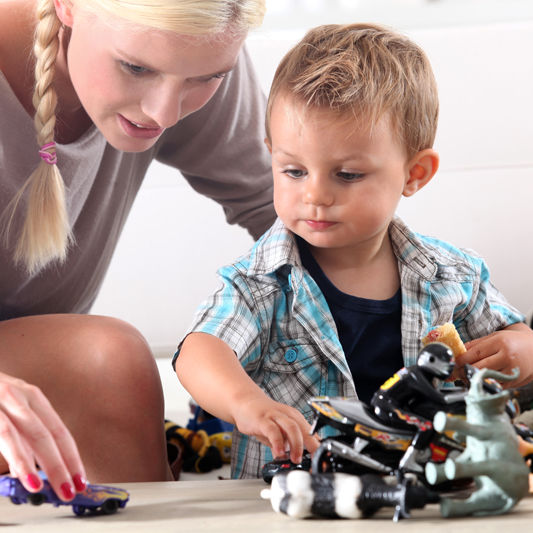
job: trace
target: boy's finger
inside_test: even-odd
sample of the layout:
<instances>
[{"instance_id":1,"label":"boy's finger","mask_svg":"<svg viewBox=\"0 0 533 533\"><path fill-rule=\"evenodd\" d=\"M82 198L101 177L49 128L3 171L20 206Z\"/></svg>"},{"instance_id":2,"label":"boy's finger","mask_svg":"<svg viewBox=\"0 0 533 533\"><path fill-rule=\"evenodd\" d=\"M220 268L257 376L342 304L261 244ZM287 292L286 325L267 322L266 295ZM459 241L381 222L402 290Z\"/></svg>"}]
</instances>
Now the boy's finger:
<instances>
[{"instance_id":1,"label":"boy's finger","mask_svg":"<svg viewBox=\"0 0 533 533\"><path fill-rule=\"evenodd\" d=\"M283 420L283 429L285 437L288 442L290 451L290 460L295 463L300 463L302 460L304 445L304 439L301 427L296 421L289 417Z\"/></svg>"},{"instance_id":2,"label":"boy's finger","mask_svg":"<svg viewBox=\"0 0 533 533\"><path fill-rule=\"evenodd\" d=\"M312 454L313 453L314 453L320 444L320 440L317 435L311 435L307 434L304 439L304 445L306 450Z\"/></svg>"},{"instance_id":3,"label":"boy's finger","mask_svg":"<svg viewBox=\"0 0 533 533\"><path fill-rule=\"evenodd\" d=\"M283 434L278 424L272 420L268 420L263 423L261 430L262 435L263 435L267 442L267 445L271 448L272 454L274 458L280 458L284 456L285 452L285 439Z\"/></svg>"}]
</instances>

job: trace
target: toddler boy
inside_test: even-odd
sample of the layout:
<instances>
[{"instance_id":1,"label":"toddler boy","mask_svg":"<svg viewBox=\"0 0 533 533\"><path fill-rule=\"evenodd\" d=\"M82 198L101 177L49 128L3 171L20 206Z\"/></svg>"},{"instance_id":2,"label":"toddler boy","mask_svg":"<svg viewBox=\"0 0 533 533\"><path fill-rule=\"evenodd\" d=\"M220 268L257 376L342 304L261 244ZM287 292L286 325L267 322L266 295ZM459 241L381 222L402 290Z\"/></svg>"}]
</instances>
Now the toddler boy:
<instances>
[{"instance_id":1,"label":"toddler boy","mask_svg":"<svg viewBox=\"0 0 533 533\"><path fill-rule=\"evenodd\" d=\"M312 29L283 59L274 76L267 111L267 144L271 152L274 181L274 202L278 219L246 256L219 271L223 286L202 305L174 360L178 378L205 410L236 425L232 454L232 477L259 477L263 464L275 457L289 450L292 461L299 462L304 448L312 452L318 444L309 434L310 397L320 395L357 397L367 402L377 388L398 369L415 363L421 338L434 326L452 321L469 348L460 361L507 372L520 365L522 383L532 379L533 333L523 322L523 318L491 284L484 260L441 241L415 234L394 213L402 196L411 196L431 180L438 168L438 156L432 147L437 127L438 105L437 89L430 65L422 49L405 37L380 26L357 24L348 26L328 25Z\"/></svg>"}]
</instances>

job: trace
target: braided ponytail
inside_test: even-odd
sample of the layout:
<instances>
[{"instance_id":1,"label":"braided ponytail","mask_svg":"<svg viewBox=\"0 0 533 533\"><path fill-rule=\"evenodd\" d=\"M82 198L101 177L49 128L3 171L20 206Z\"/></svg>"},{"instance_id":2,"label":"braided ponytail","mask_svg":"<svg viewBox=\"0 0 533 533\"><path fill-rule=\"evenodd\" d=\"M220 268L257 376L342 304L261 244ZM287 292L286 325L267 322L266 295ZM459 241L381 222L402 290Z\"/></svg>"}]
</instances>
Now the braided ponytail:
<instances>
[{"instance_id":1,"label":"braided ponytail","mask_svg":"<svg viewBox=\"0 0 533 533\"><path fill-rule=\"evenodd\" d=\"M67 248L72 239L66 207L64 183L56 163L54 132L56 117L57 96L53 84L55 64L59 46L58 34L61 25L55 11L53 0L38 0L37 5L37 23L34 40L35 70L35 84L33 98L33 104L35 111L34 122L41 160L39 164L6 208L7 220L3 236L7 239L16 209L26 190L28 190L28 202L25 220L14 251L15 263L24 265L31 275L53 260L63 261L66 257Z\"/></svg>"}]
</instances>

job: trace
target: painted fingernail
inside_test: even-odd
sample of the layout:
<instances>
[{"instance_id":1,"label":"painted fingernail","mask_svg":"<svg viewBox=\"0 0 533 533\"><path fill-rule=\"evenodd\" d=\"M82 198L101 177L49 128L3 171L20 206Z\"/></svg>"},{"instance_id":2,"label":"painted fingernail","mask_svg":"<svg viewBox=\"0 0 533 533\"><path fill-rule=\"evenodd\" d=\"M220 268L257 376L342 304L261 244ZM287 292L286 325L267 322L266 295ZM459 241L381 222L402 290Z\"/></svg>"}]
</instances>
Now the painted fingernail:
<instances>
[{"instance_id":1,"label":"painted fingernail","mask_svg":"<svg viewBox=\"0 0 533 533\"><path fill-rule=\"evenodd\" d=\"M80 474L78 473L73 476L73 482L76 489L76 491L80 492L84 490L86 487L87 482L85 478Z\"/></svg>"},{"instance_id":2,"label":"painted fingernail","mask_svg":"<svg viewBox=\"0 0 533 533\"><path fill-rule=\"evenodd\" d=\"M67 482L64 482L60 487L61 492L63 496L66 500L70 500L74 498L75 494L74 490L71 484Z\"/></svg>"},{"instance_id":3,"label":"painted fingernail","mask_svg":"<svg viewBox=\"0 0 533 533\"><path fill-rule=\"evenodd\" d=\"M26 478L27 484L32 488L30 489L36 490L40 488L41 487L41 483L40 478L35 474L31 473L26 476Z\"/></svg>"}]
</instances>

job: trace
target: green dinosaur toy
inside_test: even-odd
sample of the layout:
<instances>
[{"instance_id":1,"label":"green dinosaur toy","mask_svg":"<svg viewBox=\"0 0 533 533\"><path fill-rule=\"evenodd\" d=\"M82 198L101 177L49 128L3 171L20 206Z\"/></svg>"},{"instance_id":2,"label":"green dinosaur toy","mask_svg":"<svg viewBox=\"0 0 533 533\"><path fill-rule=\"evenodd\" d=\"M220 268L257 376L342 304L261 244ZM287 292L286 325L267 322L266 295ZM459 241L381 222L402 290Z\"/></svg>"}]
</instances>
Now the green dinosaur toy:
<instances>
[{"instance_id":1,"label":"green dinosaur toy","mask_svg":"<svg viewBox=\"0 0 533 533\"><path fill-rule=\"evenodd\" d=\"M510 375L487 369L480 370L472 377L469 391L466 397L466 420L439 411L434 418L434 428L438 431L452 430L466 436L466 449L455 459L448 458L443 465L428 463L425 470L426 477L429 483L434 484L448 479L473 478L476 486L474 491L467 499L442 498L440 506L441 514L445 517L457 516L501 514L507 512L523 497L528 493L529 470L518 448L518 439L509 417L505 412L505 405L509 395L505 390L495 394L488 393L483 387L483 379L493 378L499 381L511 381L518 377L520 370L516 367Z\"/></svg>"}]
</instances>

